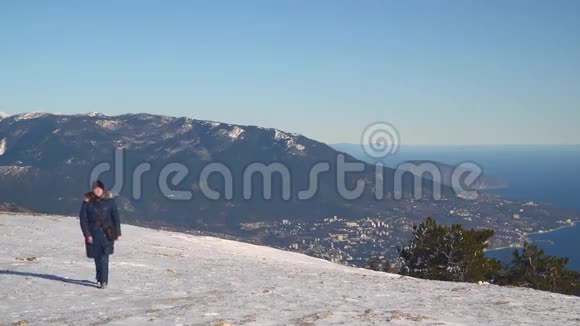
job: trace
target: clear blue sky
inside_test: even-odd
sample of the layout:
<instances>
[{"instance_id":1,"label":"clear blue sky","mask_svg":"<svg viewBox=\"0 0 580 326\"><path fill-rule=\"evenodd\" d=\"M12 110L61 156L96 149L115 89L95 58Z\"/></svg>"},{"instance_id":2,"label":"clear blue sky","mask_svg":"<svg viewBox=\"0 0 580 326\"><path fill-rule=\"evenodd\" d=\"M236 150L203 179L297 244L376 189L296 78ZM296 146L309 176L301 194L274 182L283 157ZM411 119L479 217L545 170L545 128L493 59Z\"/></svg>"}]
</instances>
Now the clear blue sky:
<instances>
[{"instance_id":1,"label":"clear blue sky","mask_svg":"<svg viewBox=\"0 0 580 326\"><path fill-rule=\"evenodd\" d=\"M299 133L329 143L358 142L363 127L374 121L389 121L398 128L403 144L580 144L580 1L265 1L56 1L0 1L0 110L9 113L36 111L71 113L97 111L109 114L148 112L278 128Z\"/></svg>"}]
</instances>

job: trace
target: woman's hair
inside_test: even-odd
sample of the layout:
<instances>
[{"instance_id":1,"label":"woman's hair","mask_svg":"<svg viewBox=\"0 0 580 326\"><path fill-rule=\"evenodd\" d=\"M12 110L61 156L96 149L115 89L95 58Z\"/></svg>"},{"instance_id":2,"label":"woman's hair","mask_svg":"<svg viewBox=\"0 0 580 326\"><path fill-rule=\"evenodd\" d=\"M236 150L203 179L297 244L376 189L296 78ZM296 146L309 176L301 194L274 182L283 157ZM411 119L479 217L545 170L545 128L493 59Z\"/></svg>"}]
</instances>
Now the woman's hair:
<instances>
[{"instance_id":1,"label":"woman's hair","mask_svg":"<svg viewBox=\"0 0 580 326\"><path fill-rule=\"evenodd\" d=\"M92 189L100 188L104 190L105 190L105 187L103 182L99 180L97 180L92 183Z\"/></svg>"}]
</instances>

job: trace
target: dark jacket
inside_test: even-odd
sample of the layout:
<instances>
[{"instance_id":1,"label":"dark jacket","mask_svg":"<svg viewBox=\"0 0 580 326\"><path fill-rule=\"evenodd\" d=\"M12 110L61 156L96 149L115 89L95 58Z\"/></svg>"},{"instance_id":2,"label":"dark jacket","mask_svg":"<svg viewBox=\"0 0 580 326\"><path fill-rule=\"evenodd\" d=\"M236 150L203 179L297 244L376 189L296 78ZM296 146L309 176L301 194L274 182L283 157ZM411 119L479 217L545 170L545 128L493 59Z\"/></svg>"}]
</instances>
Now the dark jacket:
<instances>
[{"instance_id":1,"label":"dark jacket","mask_svg":"<svg viewBox=\"0 0 580 326\"><path fill-rule=\"evenodd\" d=\"M99 218L99 210L101 211L104 221L107 226L112 226L116 229L119 236L121 235L120 218L115 200L110 192L105 192L101 198L97 197L91 192L84 195L79 215L81 229L84 237L92 236L93 240L92 245L87 244L87 256L91 258L104 254L114 254L114 241L109 240L105 234Z\"/></svg>"}]
</instances>

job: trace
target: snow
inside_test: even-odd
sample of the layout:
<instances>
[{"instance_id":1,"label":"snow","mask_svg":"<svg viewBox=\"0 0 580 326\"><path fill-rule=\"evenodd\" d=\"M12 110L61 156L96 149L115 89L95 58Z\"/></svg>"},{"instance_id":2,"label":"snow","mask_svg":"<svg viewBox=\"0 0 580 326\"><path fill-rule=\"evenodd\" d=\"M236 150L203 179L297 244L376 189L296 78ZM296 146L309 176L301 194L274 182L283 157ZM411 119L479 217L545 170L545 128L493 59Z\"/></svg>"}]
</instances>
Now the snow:
<instances>
[{"instance_id":1,"label":"snow","mask_svg":"<svg viewBox=\"0 0 580 326\"><path fill-rule=\"evenodd\" d=\"M214 121L202 120L197 120L199 121L204 125L209 125L212 129L217 127L221 125L222 123Z\"/></svg>"},{"instance_id":2,"label":"snow","mask_svg":"<svg viewBox=\"0 0 580 326\"><path fill-rule=\"evenodd\" d=\"M245 131L245 130L237 126L233 126L235 127L229 132L228 131L228 136L234 140L239 138Z\"/></svg>"},{"instance_id":3,"label":"snow","mask_svg":"<svg viewBox=\"0 0 580 326\"><path fill-rule=\"evenodd\" d=\"M11 115L4 112L0 112L0 119L6 118L11 116Z\"/></svg>"},{"instance_id":4,"label":"snow","mask_svg":"<svg viewBox=\"0 0 580 326\"><path fill-rule=\"evenodd\" d=\"M104 114L99 112L88 112L84 113L81 113L73 114L73 116L77 116L94 117L104 117L108 116Z\"/></svg>"},{"instance_id":5,"label":"snow","mask_svg":"<svg viewBox=\"0 0 580 326\"><path fill-rule=\"evenodd\" d=\"M52 115L51 113L43 112L30 112L26 113L18 114L14 116L16 121L23 120L27 120L34 119L48 115Z\"/></svg>"},{"instance_id":6,"label":"snow","mask_svg":"<svg viewBox=\"0 0 580 326\"><path fill-rule=\"evenodd\" d=\"M109 287L102 291L84 280L93 280L94 262L84 257L84 246L77 219L72 217L52 216L0 215L0 325L25 321L34 325L70 324L153 325L183 324L212 325L227 323L238 325L381 325L389 321L396 325L434 324L441 325L511 325L515 324L554 325L577 325L580 321L580 298L526 289L474 284L428 281L343 266L295 253L215 238L190 235L123 225L123 235L116 245L116 253L111 258L111 273Z\"/></svg>"},{"instance_id":7,"label":"snow","mask_svg":"<svg viewBox=\"0 0 580 326\"><path fill-rule=\"evenodd\" d=\"M277 129L274 129L275 133L275 137L274 135L275 140L286 140L292 138L289 135L284 132Z\"/></svg>"},{"instance_id":8,"label":"snow","mask_svg":"<svg viewBox=\"0 0 580 326\"><path fill-rule=\"evenodd\" d=\"M285 139L289 139L293 137L298 137L302 136L301 134L297 133L285 132L277 129L273 129L275 133L275 139L278 140ZM264 129L266 128L259 127L259 129ZM265 129L268 130L273 130L271 129Z\"/></svg>"},{"instance_id":9,"label":"snow","mask_svg":"<svg viewBox=\"0 0 580 326\"><path fill-rule=\"evenodd\" d=\"M185 118L185 122L179 127L176 133L179 134L184 134L188 132L193 129L193 120L190 118Z\"/></svg>"},{"instance_id":10,"label":"snow","mask_svg":"<svg viewBox=\"0 0 580 326\"><path fill-rule=\"evenodd\" d=\"M6 138L4 138L0 140L0 156L4 154L6 151Z\"/></svg>"},{"instance_id":11,"label":"snow","mask_svg":"<svg viewBox=\"0 0 580 326\"><path fill-rule=\"evenodd\" d=\"M20 166L12 165L10 166L0 166L0 176L16 176L23 175L30 172L30 171L34 171L32 167L30 166Z\"/></svg>"},{"instance_id":12,"label":"snow","mask_svg":"<svg viewBox=\"0 0 580 326\"><path fill-rule=\"evenodd\" d=\"M95 123L100 127L104 129L111 130L115 130L119 129L122 123L122 121L118 120L97 120Z\"/></svg>"},{"instance_id":13,"label":"snow","mask_svg":"<svg viewBox=\"0 0 580 326\"><path fill-rule=\"evenodd\" d=\"M284 141L286 144L287 149L295 149L301 152L305 150L305 146L301 144L298 144L296 138L300 135L298 134L292 134L286 133L277 129L274 129L275 135L274 133L274 138L275 140Z\"/></svg>"},{"instance_id":14,"label":"snow","mask_svg":"<svg viewBox=\"0 0 580 326\"><path fill-rule=\"evenodd\" d=\"M216 126L219 126L222 127L214 131L213 132L214 135L228 138L228 139L233 141L238 140L242 138L245 131L244 129L238 126L227 124L223 124L219 123L216 125L213 122L207 122L212 126L211 129L215 129Z\"/></svg>"}]
</instances>

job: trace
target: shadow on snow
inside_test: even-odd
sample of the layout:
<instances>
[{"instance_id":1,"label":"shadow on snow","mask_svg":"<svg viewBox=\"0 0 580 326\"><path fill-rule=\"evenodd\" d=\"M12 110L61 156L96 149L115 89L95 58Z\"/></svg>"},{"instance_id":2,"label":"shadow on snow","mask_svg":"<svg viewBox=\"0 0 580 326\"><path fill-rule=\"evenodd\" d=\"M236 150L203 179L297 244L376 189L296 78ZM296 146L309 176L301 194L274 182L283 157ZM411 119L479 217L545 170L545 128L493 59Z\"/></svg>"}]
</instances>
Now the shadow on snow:
<instances>
[{"instance_id":1,"label":"shadow on snow","mask_svg":"<svg viewBox=\"0 0 580 326\"><path fill-rule=\"evenodd\" d=\"M96 283L88 280L76 280L49 274L44 274L28 272L19 271L5 270L0 270L0 275L13 275L29 277L33 277L40 278L48 280L58 281L71 284L86 286L92 287L96 287L97 285Z\"/></svg>"}]
</instances>

